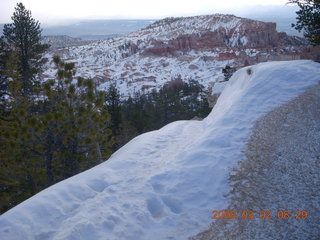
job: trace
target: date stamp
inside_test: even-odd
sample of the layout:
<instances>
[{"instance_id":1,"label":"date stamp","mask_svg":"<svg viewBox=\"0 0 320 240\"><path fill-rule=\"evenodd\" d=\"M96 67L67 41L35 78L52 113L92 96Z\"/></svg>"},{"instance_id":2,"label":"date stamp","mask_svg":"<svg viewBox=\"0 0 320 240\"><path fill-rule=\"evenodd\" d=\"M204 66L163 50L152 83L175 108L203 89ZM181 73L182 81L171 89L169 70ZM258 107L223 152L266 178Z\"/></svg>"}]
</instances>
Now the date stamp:
<instances>
[{"instance_id":1,"label":"date stamp","mask_svg":"<svg viewBox=\"0 0 320 240\"><path fill-rule=\"evenodd\" d=\"M212 211L213 214L211 218L214 219L257 219L255 218L262 219L271 219L275 218L287 220L287 219L294 218L298 220L301 219L306 219L308 216L308 212L305 210L287 211L289 210L268 211L256 211L246 210L239 212L238 212L234 210L224 210L222 211Z\"/></svg>"}]
</instances>

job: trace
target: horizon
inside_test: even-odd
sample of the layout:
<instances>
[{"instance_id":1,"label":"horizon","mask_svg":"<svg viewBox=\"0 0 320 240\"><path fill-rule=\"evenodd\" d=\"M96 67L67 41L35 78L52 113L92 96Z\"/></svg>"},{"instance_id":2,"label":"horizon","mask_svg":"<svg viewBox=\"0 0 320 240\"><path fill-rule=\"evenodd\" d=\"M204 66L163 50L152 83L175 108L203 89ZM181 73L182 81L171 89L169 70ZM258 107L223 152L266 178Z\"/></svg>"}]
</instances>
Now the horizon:
<instances>
[{"instance_id":1,"label":"horizon","mask_svg":"<svg viewBox=\"0 0 320 240\"><path fill-rule=\"evenodd\" d=\"M48 36L65 35L73 37L91 40L98 40L118 36L124 36L129 33L143 28L156 21L163 19L164 18L147 18L143 19L139 18L105 19L78 19L61 21L55 24L43 24L40 20L41 27L43 31L43 36ZM276 23L278 32L286 32L288 35L303 36L303 33L296 30L290 25L296 21L296 12L299 8L295 6L277 6L267 6L263 8L252 6L250 8L242 9L237 9L237 11L215 12L211 12L202 14L198 14L181 16L166 16L169 17L194 17L203 15L226 14L233 15L237 17L246 18L259 21ZM0 34L2 34L2 30L5 24L0 23Z\"/></svg>"},{"instance_id":2,"label":"horizon","mask_svg":"<svg viewBox=\"0 0 320 240\"><path fill-rule=\"evenodd\" d=\"M273 8L279 9L281 17L292 17L296 10L294 6L286 4L288 0L284 1L274 0L268 1L268 4L251 0L244 0L240 1L232 0L225 0L222 4L220 1L208 0L199 0L196 5L178 0L174 2L167 0L162 1L161 4L154 4L144 0L136 0L135 2L124 0L113 4L109 4L100 0L91 0L89 5L87 2L78 2L74 0L65 1L61 0L50 1L32 0L2 0L0 12L0 24L10 23L12 14L17 3L22 2L26 8L31 11L33 18L39 21L43 27L47 27L67 25L83 21L106 20L154 20L169 17L184 17L202 15L209 15L217 13L226 14L233 14L237 16L244 17L251 15L264 13L264 15L271 13L274 14Z\"/></svg>"}]
</instances>

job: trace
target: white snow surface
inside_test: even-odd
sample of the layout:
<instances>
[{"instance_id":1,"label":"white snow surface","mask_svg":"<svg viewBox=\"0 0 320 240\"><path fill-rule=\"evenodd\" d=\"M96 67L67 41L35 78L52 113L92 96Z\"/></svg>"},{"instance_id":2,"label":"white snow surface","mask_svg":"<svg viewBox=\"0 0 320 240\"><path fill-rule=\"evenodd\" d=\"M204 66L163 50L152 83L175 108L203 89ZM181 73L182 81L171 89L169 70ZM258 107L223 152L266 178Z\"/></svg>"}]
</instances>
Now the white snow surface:
<instances>
[{"instance_id":1,"label":"white snow surface","mask_svg":"<svg viewBox=\"0 0 320 240\"><path fill-rule=\"evenodd\" d=\"M139 91L150 92L154 89L158 90L169 81L175 79L179 76L186 82L192 79L197 81L206 87L212 82L213 75L216 79L223 78L222 70L226 65L239 67L243 65L241 58L255 56L263 50L245 49L252 44L246 36L246 31L250 31L249 26L253 28L264 28L264 22L242 18L233 15L215 14L190 17L174 18L168 18L154 22L150 26L131 33L126 36L97 41L84 45L55 49L47 53L45 57L51 60L54 55L59 55L64 62L75 62L77 70L76 77L90 78L95 80L101 90L107 90L111 84L116 86L120 93L122 99L126 99ZM164 56L149 53L145 55L146 51L158 46L161 42L164 46L173 44L169 41L176 40L181 36L191 35L198 36L212 32L223 32L229 36L228 42L225 47L221 47L184 51L175 51ZM46 64L44 74L40 74L40 79L44 81L55 79L56 73L56 67L52 60ZM223 59L218 56L223 53L237 54L237 59ZM270 53L265 53L264 58L268 57ZM290 50L294 52L294 47Z\"/></svg>"},{"instance_id":2,"label":"white snow surface","mask_svg":"<svg viewBox=\"0 0 320 240\"><path fill-rule=\"evenodd\" d=\"M277 62L264 63L241 69L232 76L209 116L202 121L177 121L157 130L138 136L116 152L109 160L87 171L52 186L48 188L0 216L0 238L5 240L64 239L86 240L90 239L113 240L130 239L134 240L167 239L184 239L208 228L210 223L213 210L221 210L227 206L227 200L223 195L229 191L227 177L230 169L242 158L245 145L255 121L268 112L289 101L320 81L320 64L305 60L303 61ZM248 75L247 68L252 68L252 74Z\"/></svg>"},{"instance_id":3,"label":"white snow surface","mask_svg":"<svg viewBox=\"0 0 320 240\"><path fill-rule=\"evenodd\" d=\"M223 91L227 84L227 81L222 81L224 82L215 82L214 86L213 86L211 94L215 94L220 93Z\"/></svg>"}]
</instances>

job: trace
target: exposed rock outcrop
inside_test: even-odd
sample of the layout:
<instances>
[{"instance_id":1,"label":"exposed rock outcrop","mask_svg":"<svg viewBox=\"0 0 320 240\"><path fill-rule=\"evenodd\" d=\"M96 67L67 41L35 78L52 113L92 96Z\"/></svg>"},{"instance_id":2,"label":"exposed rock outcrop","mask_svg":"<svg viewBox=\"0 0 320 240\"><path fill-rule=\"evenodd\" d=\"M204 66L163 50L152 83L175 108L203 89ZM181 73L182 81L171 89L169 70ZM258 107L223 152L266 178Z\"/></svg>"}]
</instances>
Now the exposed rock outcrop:
<instances>
[{"instance_id":1,"label":"exposed rock outcrop","mask_svg":"<svg viewBox=\"0 0 320 240\"><path fill-rule=\"evenodd\" d=\"M221 15L200 16L191 18L182 18L159 21L154 25L149 26L148 30L150 31L153 27L152 26L158 30L169 29L167 33L167 41L163 35L159 34L161 37L153 41L152 47L146 48L141 55L148 56L175 56L179 51L184 52L194 50L201 51L210 50L217 47L255 48L288 46L305 45L309 44L304 38L289 36L285 33L281 33L277 32L275 23L271 23L241 18L231 15ZM180 27L180 28L185 27L184 34L176 34L181 30L179 29L169 27L174 24ZM198 26L191 21L196 21L197 18L205 22L205 25ZM221 55L219 59L227 59L231 56ZM189 26L184 22L188 19L190 21ZM173 39L169 39L170 33Z\"/></svg>"}]
</instances>

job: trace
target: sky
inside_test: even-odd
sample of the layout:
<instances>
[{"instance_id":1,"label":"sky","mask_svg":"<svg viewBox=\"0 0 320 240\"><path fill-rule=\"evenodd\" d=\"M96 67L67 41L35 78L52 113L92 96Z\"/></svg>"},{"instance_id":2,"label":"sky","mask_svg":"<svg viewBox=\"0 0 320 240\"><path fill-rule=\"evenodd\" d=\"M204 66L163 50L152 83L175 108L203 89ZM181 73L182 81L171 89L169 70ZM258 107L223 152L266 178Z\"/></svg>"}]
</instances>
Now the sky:
<instances>
[{"instance_id":1,"label":"sky","mask_svg":"<svg viewBox=\"0 0 320 240\"><path fill-rule=\"evenodd\" d=\"M245 9L254 5L261 5L262 8L267 5L285 5L289 0L270 0L266 1L262 0L197 0L193 1L187 0L159 0L155 1L149 0L75 0L0 0L0 23L7 23L11 22L11 17L17 2L21 2L32 12L32 16L43 24L50 25L60 24L68 21L84 19L158 19L173 16L187 16L217 13L226 13L230 10L241 9Z\"/></svg>"}]
</instances>

